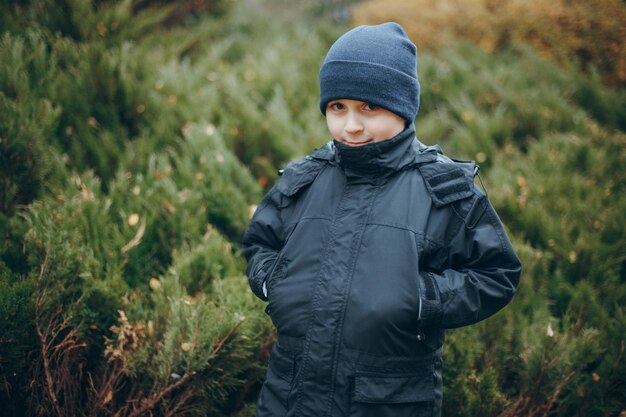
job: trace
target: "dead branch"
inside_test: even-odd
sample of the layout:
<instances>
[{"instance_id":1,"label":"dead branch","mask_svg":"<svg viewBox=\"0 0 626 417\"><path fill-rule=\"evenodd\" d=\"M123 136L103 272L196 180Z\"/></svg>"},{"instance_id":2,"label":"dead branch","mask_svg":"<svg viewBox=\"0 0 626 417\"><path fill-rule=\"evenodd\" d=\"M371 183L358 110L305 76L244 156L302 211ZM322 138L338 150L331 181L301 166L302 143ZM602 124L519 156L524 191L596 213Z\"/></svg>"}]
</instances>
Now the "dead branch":
<instances>
[{"instance_id":1,"label":"dead branch","mask_svg":"<svg viewBox=\"0 0 626 417\"><path fill-rule=\"evenodd\" d=\"M187 382L190 378L196 374L195 371L186 374L179 380L175 383L170 385L166 388L157 394L151 399L147 401L141 408L137 409L127 417L137 417L141 415L147 411L153 408L167 395Z\"/></svg>"},{"instance_id":2,"label":"dead branch","mask_svg":"<svg viewBox=\"0 0 626 417\"><path fill-rule=\"evenodd\" d=\"M88 376L89 390L89 415L93 417L101 415L101 411L106 410L108 404L112 402L116 393L120 391L123 385L124 378L126 375L120 361L115 361L112 367L105 370L98 387L97 387L90 372Z\"/></svg>"},{"instance_id":3,"label":"dead branch","mask_svg":"<svg viewBox=\"0 0 626 417\"><path fill-rule=\"evenodd\" d=\"M35 326L37 334L39 338L45 378L45 389L56 415L62 417L63 413L59 404L56 394L55 395L54 383L50 369L50 366L48 352L49 343L41 328L40 319L41 321L40 308L43 301L42 280L47 266L48 256L47 252L40 267L40 271L38 279L38 296L35 305ZM46 326L46 331L48 331L53 323L51 319Z\"/></svg>"},{"instance_id":4,"label":"dead branch","mask_svg":"<svg viewBox=\"0 0 626 417\"><path fill-rule=\"evenodd\" d=\"M232 409L233 410L237 410L242 409L245 398L247 394L251 388L257 381L254 375L254 371L252 369L247 372L246 381L242 388L239 392L236 400ZM256 361L260 361L269 357L269 352L271 347L275 341L275 336L272 331L261 347L256 356Z\"/></svg>"},{"instance_id":5,"label":"dead branch","mask_svg":"<svg viewBox=\"0 0 626 417\"><path fill-rule=\"evenodd\" d=\"M220 340L219 341L219 336L214 343L214 347L213 352L214 355L218 353L221 349L226 341L230 338L242 322L240 321L239 321L232 327L226 335L225 337Z\"/></svg>"},{"instance_id":6,"label":"dead branch","mask_svg":"<svg viewBox=\"0 0 626 417\"><path fill-rule=\"evenodd\" d=\"M196 375L196 371L185 374L180 380L170 385L150 399L144 399L144 405L130 413L128 417L138 417L149 410L154 408L163 398L187 382L192 376ZM241 323L240 321L234 325L224 337L220 339L218 338L214 343L213 354L217 354L223 347L226 341L231 338L234 333ZM182 408L191 396L191 394L185 394L180 398L179 398L174 408ZM175 414L170 414L174 411L170 409L169 414L173 415Z\"/></svg>"},{"instance_id":7,"label":"dead branch","mask_svg":"<svg viewBox=\"0 0 626 417\"><path fill-rule=\"evenodd\" d=\"M557 401L559 396L564 388L568 384L575 374L572 370L570 373L563 377L561 381L556 385L553 392L546 403L533 405L531 404L533 400L534 396L532 393L522 393L512 405L498 415L498 417L514 417L520 415L524 415L528 417L540 416L547 417L554 413L553 407Z\"/></svg>"},{"instance_id":8,"label":"dead branch","mask_svg":"<svg viewBox=\"0 0 626 417\"><path fill-rule=\"evenodd\" d=\"M137 231L136 235L125 245L120 250L122 255L126 254L129 250L139 245L144 234L146 225L145 223L145 219L142 219L140 226Z\"/></svg>"},{"instance_id":9,"label":"dead branch","mask_svg":"<svg viewBox=\"0 0 626 417\"><path fill-rule=\"evenodd\" d=\"M41 370L43 374L42 395L51 406L53 414L59 417L66 415L75 415L80 407L79 401L80 391L79 386L82 375L82 364L77 361L77 355L73 352L77 349L87 347L86 343L79 341L76 329L73 329L69 317L64 317L61 305L50 311L43 311L46 303L46 272L48 261L48 253L46 253L40 268L34 307L36 333L39 340Z\"/></svg>"},{"instance_id":10,"label":"dead branch","mask_svg":"<svg viewBox=\"0 0 626 417\"><path fill-rule=\"evenodd\" d=\"M191 390L188 390L183 392L176 398L176 402L172 405L170 409L165 412L165 417L180 417L189 413L193 408L193 406L188 404L189 400L195 395Z\"/></svg>"},{"instance_id":11,"label":"dead branch","mask_svg":"<svg viewBox=\"0 0 626 417\"><path fill-rule=\"evenodd\" d=\"M562 379L556 387L553 393L550 398L545 411L542 417L548 417L553 406L556 402L562 390L576 373L572 371Z\"/></svg>"}]
</instances>

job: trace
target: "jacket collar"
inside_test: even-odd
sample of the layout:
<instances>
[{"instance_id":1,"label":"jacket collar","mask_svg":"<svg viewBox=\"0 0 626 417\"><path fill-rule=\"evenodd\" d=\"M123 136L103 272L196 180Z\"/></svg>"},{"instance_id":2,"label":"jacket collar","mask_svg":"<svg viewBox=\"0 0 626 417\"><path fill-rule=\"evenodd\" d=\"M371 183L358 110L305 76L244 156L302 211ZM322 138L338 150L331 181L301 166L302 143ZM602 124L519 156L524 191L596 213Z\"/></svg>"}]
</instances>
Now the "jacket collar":
<instances>
[{"instance_id":1,"label":"jacket collar","mask_svg":"<svg viewBox=\"0 0 626 417\"><path fill-rule=\"evenodd\" d=\"M326 161L331 164L337 164L343 167L351 175L371 177L376 176L384 176L420 164L434 162L443 155L439 145L427 146L421 143L415 136L415 127L412 123L404 130L394 137L386 141L368 144L357 148L351 147L334 140L313 151L310 156L314 159Z\"/></svg>"},{"instance_id":2,"label":"jacket collar","mask_svg":"<svg viewBox=\"0 0 626 417\"><path fill-rule=\"evenodd\" d=\"M352 147L339 142L335 140L333 142L335 150L334 159L344 170L348 176L363 177L384 177L402 169L406 166L414 162L413 148L420 145L415 136L415 128L413 122L404 129L404 130L394 137L388 140L372 143L357 147Z\"/></svg>"}]
</instances>

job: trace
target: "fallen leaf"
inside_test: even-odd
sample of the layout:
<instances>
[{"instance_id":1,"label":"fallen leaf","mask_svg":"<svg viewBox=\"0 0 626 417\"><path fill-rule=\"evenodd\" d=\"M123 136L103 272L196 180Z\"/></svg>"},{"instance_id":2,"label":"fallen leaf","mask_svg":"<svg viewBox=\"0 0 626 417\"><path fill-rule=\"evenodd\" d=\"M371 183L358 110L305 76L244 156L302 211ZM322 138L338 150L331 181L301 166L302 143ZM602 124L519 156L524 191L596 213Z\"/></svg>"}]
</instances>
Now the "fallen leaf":
<instances>
[{"instance_id":1,"label":"fallen leaf","mask_svg":"<svg viewBox=\"0 0 626 417\"><path fill-rule=\"evenodd\" d=\"M161 286L161 281L154 277L150 279L149 283L150 287L154 290L158 290Z\"/></svg>"},{"instance_id":2,"label":"fallen leaf","mask_svg":"<svg viewBox=\"0 0 626 417\"><path fill-rule=\"evenodd\" d=\"M128 225L133 226L137 225L139 221L140 218L138 214L136 213L132 213L128 218Z\"/></svg>"}]
</instances>

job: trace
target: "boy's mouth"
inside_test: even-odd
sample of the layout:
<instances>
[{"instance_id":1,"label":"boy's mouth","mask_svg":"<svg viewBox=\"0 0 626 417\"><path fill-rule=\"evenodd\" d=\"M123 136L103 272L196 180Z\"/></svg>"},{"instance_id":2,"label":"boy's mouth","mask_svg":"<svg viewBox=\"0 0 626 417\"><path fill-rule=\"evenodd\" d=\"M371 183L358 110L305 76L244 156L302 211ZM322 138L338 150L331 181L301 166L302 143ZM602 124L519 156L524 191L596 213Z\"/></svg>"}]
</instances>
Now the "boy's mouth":
<instances>
[{"instance_id":1,"label":"boy's mouth","mask_svg":"<svg viewBox=\"0 0 626 417\"><path fill-rule=\"evenodd\" d=\"M364 145L372 142L372 139L369 139L361 141L347 140L343 140L343 143L349 146L353 146L355 147L362 146Z\"/></svg>"}]
</instances>

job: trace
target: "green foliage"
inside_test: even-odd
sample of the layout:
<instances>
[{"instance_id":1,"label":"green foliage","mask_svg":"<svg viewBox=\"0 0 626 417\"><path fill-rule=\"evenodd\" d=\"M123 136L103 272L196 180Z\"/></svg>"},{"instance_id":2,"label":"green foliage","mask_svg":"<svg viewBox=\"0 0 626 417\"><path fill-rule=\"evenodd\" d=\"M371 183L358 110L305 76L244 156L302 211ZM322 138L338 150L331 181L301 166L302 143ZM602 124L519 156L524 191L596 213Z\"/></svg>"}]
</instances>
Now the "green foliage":
<instances>
[{"instance_id":1,"label":"green foliage","mask_svg":"<svg viewBox=\"0 0 626 417\"><path fill-rule=\"evenodd\" d=\"M35 33L31 31L25 39L5 34L0 38L0 61L13 64L0 66L0 106L3 116L0 120L0 204L0 212L9 216L13 215L15 206L25 204L40 196L46 188L52 188L61 184L65 175L63 163L55 150L46 146L46 138L53 136L59 122L60 110L45 96L35 99L30 99L34 92L50 81L48 71L54 72L54 66L45 50L45 42Z\"/></svg>"},{"instance_id":2,"label":"green foliage","mask_svg":"<svg viewBox=\"0 0 626 417\"><path fill-rule=\"evenodd\" d=\"M514 150L498 156L499 160L506 159L511 161L506 168L500 164L496 174L501 180L493 199L501 207L501 216L517 219L510 227L538 248L552 252L570 283L585 279L602 291L603 287L610 290L617 298L625 295L614 291L619 288L621 265L624 261L623 225L626 220L623 209L626 205L623 192L625 178L621 170L615 168L626 162L624 148L626 137L623 133L608 134L598 130L584 138L574 134L552 136L532 144L526 157L536 162L532 168L523 163L524 157ZM554 199L550 205L545 205L545 199L556 195L568 195L571 199ZM569 173L565 177L557 175L564 172Z\"/></svg>"},{"instance_id":3,"label":"green foliage","mask_svg":"<svg viewBox=\"0 0 626 417\"><path fill-rule=\"evenodd\" d=\"M82 178L74 175L72 186L54 200L40 200L31 206L27 218L30 228L26 236L26 249L29 254L29 264L36 266L38 293L42 298L40 309L44 312L54 311L61 304L64 309L64 313L85 336L92 338L92 346L96 351L101 349L102 343L98 334L108 329L115 319L114 315L122 295L128 288L122 279L110 245L120 240L119 231L108 223L105 214L108 208L99 201L99 182L89 175Z\"/></svg>"},{"instance_id":4,"label":"green foliage","mask_svg":"<svg viewBox=\"0 0 626 417\"><path fill-rule=\"evenodd\" d=\"M210 291L212 282L218 280L235 275L243 269L240 258L233 256L232 245L218 234L213 228L209 227L202 238L202 242L194 247L184 248L174 254L174 258L172 262L172 269L178 272L180 282L189 294L198 294L203 291Z\"/></svg>"},{"instance_id":5,"label":"green foliage","mask_svg":"<svg viewBox=\"0 0 626 417\"><path fill-rule=\"evenodd\" d=\"M28 229L22 218L16 216L8 217L0 212L0 237L2 241L0 248L0 263L4 266L18 274L25 274L30 270L27 262L27 258L23 250L23 239Z\"/></svg>"},{"instance_id":6,"label":"green foliage","mask_svg":"<svg viewBox=\"0 0 626 417\"><path fill-rule=\"evenodd\" d=\"M35 345L33 300L34 286L33 282L25 277L12 275L10 270L0 263L0 310L2 314L0 318L0 328L2 332L0 336L0 386L4 390L9 390L12 386L24 383L23 375L28 372L28 362L24 360Z\"/></svg>"},{"instance_id":7,"label":"green foliage","mask_svg":"<svg viewBox=\"0 0 626 417\"><path fill-rule=\"evenodd\" d=\"M149 278L163 273L168 267L177 248L188 248L194 251L209 251L216 256L211 246L203 244L208 228L216 227L234 241L238 241L248 221L248 205L258 193L257 186L245 168L241 166L236 157L226 148L220 135L212 125L199 124L185 126L185 139L177 142L177 146L144 156L131 145L116 179L110 186L111 221L121 226L126 240L118 248L128 247L123 250L125 275L132 286L146 285Z\"/></svg>"},{"instance_id":8,"label":"green foliage","mask_svg":"<svg viewBox=\"0 0 626 417\"><path fill-rule=\"evenodd\" d=\"M450 148L449 152L479 161L484 168L489 166L493 155L506 146L513 146L525 151L532 142L549 132L572 132L581 136L590 133L590 123L603 124L608 129L622 129L626 124L626 98L621 94L604 87L596 80L590 80L578 75L568 75L555 64L541 60L529 49L516 49L493 56L486 55L477 47L465 44L458 48L445 50L437 57L426 55L420 60L420 77L422 81L422 104L417 122L417 129L425 141L441 143Z\"/></svg>"}]
</instances>

